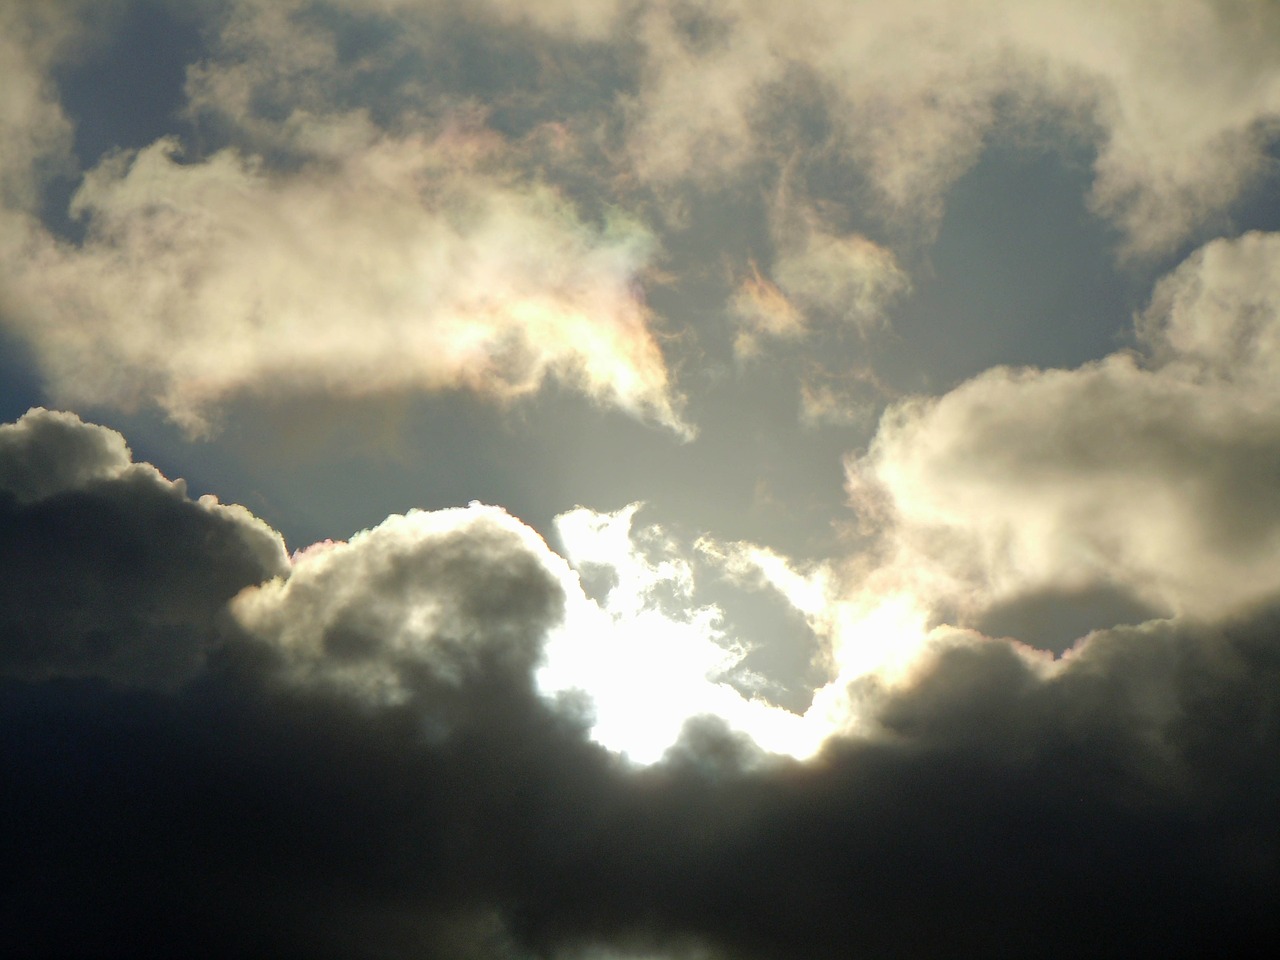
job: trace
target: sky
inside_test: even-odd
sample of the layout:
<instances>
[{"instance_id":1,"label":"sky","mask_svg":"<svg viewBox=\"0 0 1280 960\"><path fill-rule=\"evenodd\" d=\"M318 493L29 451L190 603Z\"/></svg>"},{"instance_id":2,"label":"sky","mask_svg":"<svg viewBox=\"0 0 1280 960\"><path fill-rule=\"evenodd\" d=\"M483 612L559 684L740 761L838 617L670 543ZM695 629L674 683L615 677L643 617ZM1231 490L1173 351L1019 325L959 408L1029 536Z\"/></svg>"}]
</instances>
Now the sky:
<instances>
[{"instance_id":1,"label":"sky","mask_svg":"<svg viewBox=\"0 0 1280 960\"><path fill-rule=\"evenodd\" d=\"M1280 935L1280 33L1280 6L1267 0L470 0L0 0L0 822L0 954L23 958L239 957L502 960L725 960L1254 956Z\"/></svg>"}]
</instances>

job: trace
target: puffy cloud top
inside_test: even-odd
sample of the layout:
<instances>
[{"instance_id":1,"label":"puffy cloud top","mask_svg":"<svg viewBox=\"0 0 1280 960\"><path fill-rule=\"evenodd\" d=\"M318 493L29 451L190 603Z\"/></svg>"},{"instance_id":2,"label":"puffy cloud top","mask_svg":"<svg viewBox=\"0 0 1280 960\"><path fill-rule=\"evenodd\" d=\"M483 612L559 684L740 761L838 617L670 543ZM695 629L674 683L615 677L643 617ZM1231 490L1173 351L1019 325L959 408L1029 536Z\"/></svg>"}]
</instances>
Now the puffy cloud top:
<instances>
[{"instance_id":1,"label":"puffy cloud top","mask_svg":"<svg viewBox=\"0 0 1280 960\"><path fill-rule=\"evenodd\" d=\"M224 604L240 589L282 572L286 564L282 537L240 507L222 505L212 498L188 499L184 483L169 481L148 464L133 463L124 439L115 431L83 422L75 415L34 409L14 424L0 425L0 554L6 574L0 581L0 673L36 679L61 676L99 676L127 685L170 687L192 677L223 638Z\"/></svg>"},{"instance_id":2,"label":"puffy cloud top","mask_svg":"<svg viewBox=\"0 0 1280 960\"><path fill-rule=\"evenodd\" d=\"M544 636L563 616L564 582L571 580L567 565L554 556L531 530L499 509L474 505L470 508L392 517L347 542L300 555L287 578L276 579L241 593L231 605L237 620L250 633L279 649L295 675L316 682L341 685L375 701L401 702L420 683L459 685L470 673L495 671L527 681L541 655Z\"/></svg>"},{"instance_id":3,"label":"puffy cloud top","mask_svg":"<svg viewBox=\"0 0 1280 960\"><path fill-rule=\"evenodd\" d=\"M35 410L2 434L33 476L66 476L67 450L111 451L116 475L87 479L24 504L1 500L0 663L0 811L12 834L0 857L12 894L0 903L1 935L16 952L108 957L269 952L304 957L428 954L507 958L643 952L659 956L843 957L852 949L890 956L1199 956L1218 948L1244 955L1269 932L1276 909L1278 633L1273 609L1212 624L1172 620L1098 632L1061 660L1009 642L953 631L896 686L862 681L863 725L837 736L807 763L767 757L713 719L694 722L662 761L645 769L621 765L586 738L588 722L571 700L548 701L535 693L531 672L576 580L534 533L495 507L405 514L345 543L309 548L286 570L278 539L242 511L187 499L178 487L128 459L118 435L67 416ZM204 658L219 610L246 581L266 578L235 597L216 657Z\"/></svg>"},{"instance_id":4,"label":"puffy cloud top","mask_svg":"<svg viewBox=\"0 0 1280 960\"><path fill-rule=\"evenodd\" d=\"M1265 599L1279 589L1280 501L1274 484L1280 447L1280 419L1276 414L1275 346L1280 316L1273 277L1279 248L1273 235L1250 234L1234 241L1213 241L1160 283L1142 322L1142 333L1153 348L1149 363L1123 352L1073 370L992 369L939 398L915 398L888 410L869 452L848 462L851 489L861 510L889 521L896 569L922 586L968 614L1036 589L1117 586L1159 611L1216 617Z\"/></svg>"}]
</instances>

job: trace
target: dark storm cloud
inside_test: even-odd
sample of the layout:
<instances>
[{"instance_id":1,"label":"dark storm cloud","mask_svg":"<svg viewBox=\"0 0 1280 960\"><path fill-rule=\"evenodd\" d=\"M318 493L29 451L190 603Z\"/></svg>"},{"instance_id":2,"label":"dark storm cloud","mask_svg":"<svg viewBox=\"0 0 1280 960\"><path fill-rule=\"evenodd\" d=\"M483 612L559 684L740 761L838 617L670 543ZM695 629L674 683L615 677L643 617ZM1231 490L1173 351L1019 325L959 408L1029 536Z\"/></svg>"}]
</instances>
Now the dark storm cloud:
<instances>
[{"instance_id":1,"label":"dark storm cloud","mask_svg":"<svg viewBox=\"0 0 1280 960\"><path fill-rule=\"evenodd\" d=\"M181 681L199 668L207 648L215 642L223 606L239 589L283 572L285 560L281 537L242 509L188 498L183 484L170 482L147 464L134 464L122 437L113 431L81 422L76 416L36 409L14 424L0 426L0 567L6 572L0 579L0 673L34 679L61 676L101 676L128 684L167 685Z\"/></svg>"},{"instance_id":2,"label":"dark storm cloud","mask_svg":"<svg viewBox=\"0 0 1280 960\"><path fill-rule=\"evenodd\" d=\"M1280 619L1272 608L1220 625L1162 621L1095 634L1059 662L1005 642L957 634L898 688L866 682L863 732L834 740L808 763L766 757L710 720L694 723L662 764L630 769L586 738L586 720L571 700L550 704L536 693L529 671L560 610L567 573L532 532L494 508L395 517L357 539L303 553L290 575L239 595L231 617L216 617L219 602L244 583L275 572L257 522L186 500L178 489L128 459L119 437L66 416L36 412L3 434L7 476L26 474L29 490L59 490L20 504L9 494L5 525L24 537L7 549L3 662L30 665L31 634L15 628L13 611L42 611L39 671L23 666L0 683L0 811L9 839L0 855L0 950L13 957L283 956L302 957L701 955L732 957L1193 957L1219 951L1242 957L1275 932L1280 846ZM139 648L198 648L216 620L223 639L205 666L182 686L158 691L102 681L155 679L153 669L85 656L82 623L95 620ZM352 681L351 663L392 671L396 689ZM159 595L174 612L162 633L152 628ZM96 463L97 475L69 480L68 463Z\"/></svg>"}]
</instances>

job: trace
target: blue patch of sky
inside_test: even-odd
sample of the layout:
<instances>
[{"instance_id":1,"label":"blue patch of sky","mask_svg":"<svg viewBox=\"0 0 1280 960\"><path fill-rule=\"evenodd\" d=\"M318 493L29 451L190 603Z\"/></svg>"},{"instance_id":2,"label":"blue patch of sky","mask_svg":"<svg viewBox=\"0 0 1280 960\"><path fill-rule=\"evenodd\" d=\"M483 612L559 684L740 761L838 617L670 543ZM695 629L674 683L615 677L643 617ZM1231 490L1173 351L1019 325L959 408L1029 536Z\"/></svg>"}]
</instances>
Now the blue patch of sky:
<instances>
[{"instance_id":1,"label":"blue patch of sky","mask_svg":"<svg viewBox=\"0 0 1280 960\"><path fill-rule=\"evenodd\" d=\"M994 143L977 164L951 188L935 242L924 251L920 263L912 264L913 294L892 317L892 334L881 343L876 370L899 391L939 393L998 364L1070 368L1115 351L1130 341L1130 317L1150 293L1149 273L1118 268L1116 252L1120 239L1114 228L1087 210L1086 198L1092 177L1089 151Z\"/></svg>"}]
</instances>

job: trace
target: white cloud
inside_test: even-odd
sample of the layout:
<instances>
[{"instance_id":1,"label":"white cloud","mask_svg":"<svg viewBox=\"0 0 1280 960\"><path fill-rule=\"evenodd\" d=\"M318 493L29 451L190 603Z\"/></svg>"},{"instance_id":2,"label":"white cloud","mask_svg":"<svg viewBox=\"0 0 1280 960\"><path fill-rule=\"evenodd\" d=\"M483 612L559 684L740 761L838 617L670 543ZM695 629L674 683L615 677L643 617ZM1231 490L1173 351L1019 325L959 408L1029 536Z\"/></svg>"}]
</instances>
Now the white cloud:
<instances>
[{"instance_id":1,"label":"white cloud","mask_svg":"<svg viewBox=\"0 0 1280 960\"><path fill-rule=\"evenodd\" d=\"M604 403L688 435L647 309L635 287L654 246L644 229L620 217L600 227L581 222L570 205L549 188L512 179L501 171L500 145L482 132L448 129L435 138L381 136L358 115L327 120L295 118L297 141L315 150L341 143L294 172L271 172L257 159L226 149L201 162L183 163L177 143L163 140L132 156L116 155L90 173L73 201L73 212L87 219L89 236L79 247L33 231L23 253L5 266L14 323L35 348L59 400L74 403L158 404L187 429L201 431L218 403L237 393L320 390L351 395L411 389L468 388L503 401L530 394L551 377Z\"/></svg>"},{"instance_id":2,"label":"white cloud","mask_svg":"<svg viewBox=\"0 0 1280 960\"><path fill-rule=\"evenodd\" d=\"M49 69L60 53L79 33L65 3L29 4L8 3L0 6L0 212L11 210L31 211L37 208L42 184L51 173L69 172L72 126L61 109Z\"/></svg>"},{"instance_id":3,"label":"white cloud","mask_svg":"<svg viewBox=\"0 0 1280 960\"><path fill-rule=\"evenodd\" d=\"M7 318L34 346L59 401L75 403L157 403L191 430L203 430L220 401L242 392L321 389L343 393L464 387L505 399L532 393L550 378L688 437L652 316L637 294L656 247L646 229L618 214L606 224L586 221L564 196L519 169L519 149L486 129L475 104L403 77L378 94L364 60L343 55L329 19L303 16L300 4L234 3L203 61L188 72L188 116L237 146L185 163L174 140L161 140L131 158L111 157L88 175L74 205L90 231L83 247L57 241L21 214L39 199L39 179L69 155L70 127L57 103L49 73L76 22L76 5L51 6L40 27L8 7L5 97L0 102ZM589 107L597 121L619 106L629 150L611 154L617 184L637 176L651 184L719 179L759 158L792 170L803 155L838 158L867 174L884 212L902 222L930 223L949 184L976 159L998 116L1052 121L1099 144L1093 205L1127 229L1132 251L1164 250L1236 197L1260 165L1280 102L1272 13L1187 0L1155 5L985 4L876 5L851 16L843 4L811 3L800 17L791 8L719 0L696 5L559 3L534 10L497 2L465 24L470 30L521 20L566 38L604 41L626 17L638 17L642 59L636 96ZM771 212L779 252L764 286L744 286L735 304L744 325L738 351L749 356L771 338L799 338L815 314L837 316L864 331L876 325L906 279L889 253L830 221L788 231L810 204L797 176L795 193ZM821 142L779 136L761 109L770 98L784 102L801 75L824 103L831 129ZM427 50L430 7L350 1L332 7L403 28L390 42L396 51ZM814 393L808 411L829 406ZM453 126L441 117L475 115Z\"/></svg>"},{"instance_id":4,"label":"white cloud","mask_svg":"<svg viewBox=\"0 0 1280 960\"><path fill-rule=\"evenodd\" d=\"M72 2L4 9L4 93L0 98L0 234L5 320L31 343L59 403L157 404L190 431L207 430L220 402L239 393L327 390L350 395L399 390L472 389L504 402L532 393L550 378L608 405L690 436L640 286L656 245L640 223L610 209L588 223L559 191L521 172L514 152L465 101L439 102L410 94L376 124L363 75L368 64L346 62L326 18L308 18L299 3L265 4L249 0L232 5L212 36L207 58L188 68L188 119L231 147L193 159L175 137L164 138L133 154L110 155L86 175L70 210L88 229L83 245L57 239L25 213L41 202L40 183L55 168L70 172L71 126L58 104L51 73L77 35L104 25ZM416 19L412 5L345 4L360 16ZM598 16L571 4L546 14L583 26ZM418 31L406 30L400 47L423 40Z\"/></svg>"},{"instance_id":5,"label":"white cloud","mask_svg":"<svg viewBox=\"0 0 1280 960\"><path fill-rule=\"evenodd\" d=\"M762 276L756 264L751 264L751 275L740 283L730 306L738 329L733 346L739 359L750 359L762 353L771 341L803 341L819 326L849 327L864 337L871 331L886 324L887 307L909 288L909 280L891 252L858 234L839 235L828 232L812 217L805 222L777 229L780 251L771 271L773 280ZM784 211L778 220L791 219L790 211Z\"/></svg>"},{"instance_id":6,"label":"white cloud","mask_svg":"<svg viewBox=\"0 0 1280 960\"><path fill-rule=\"evenodd\" d=\"M911 583L941 608L973 613L994 602L1039 589L1080 590L1095 585L1118 586L1156 608L1199 616L1221 616L1280 591L1280 497L1274 484L1280 457L1276 345L1280 340L1280 291L1273 278L1280 261L1280 237L1256 234L1207 246L1161 283L1141 326L1157 357L1149 366L1124 353L1072 370L990 370L937 399L916 398L889 409L868 452L847 463L856 508L887 523L890 543L884 571Z\"/></svg>"},{"instance_id":7,"label":"white cloud","mask_svg":"<svg viewBox=\"0 0 1280 960\"><path fill-rule=\"evenodd\" d=\"M710 183L764 155L787 161L798 147L787 139L776 142L760 111L766 95L783 97L794 76L813 76L827 101L834 132L820 150L838 149L867 173L887 214L909 222L936 219L947 187L975 161L1001 112L1018 123L1046 116L1072 137L1093 139L1099 146L1092 199L1095 209L1125 230L1130 252L1164 252L1232 201L1265 163L1265 145L1276 133L1280 107L1280 25L1271 5L1188 0L1112 4L1059 1L976 3L971 0L863 5L853 12L842 2L809 3L801 7L723 0L698 5L704 41L697 42L676 6L654 5L642 33L649 52L643 89L635 106L631 143L639 171L661 181L698 178Z\"/></svg>"}]
</instances>

